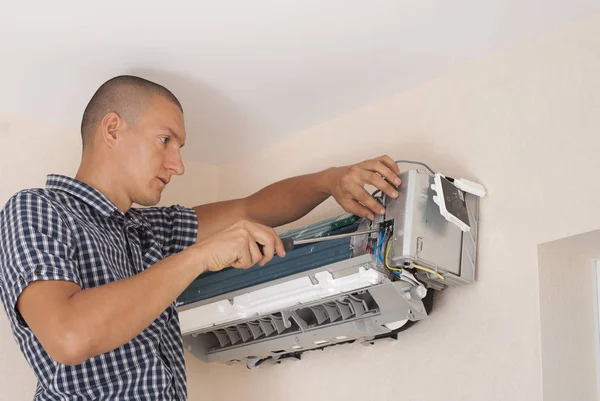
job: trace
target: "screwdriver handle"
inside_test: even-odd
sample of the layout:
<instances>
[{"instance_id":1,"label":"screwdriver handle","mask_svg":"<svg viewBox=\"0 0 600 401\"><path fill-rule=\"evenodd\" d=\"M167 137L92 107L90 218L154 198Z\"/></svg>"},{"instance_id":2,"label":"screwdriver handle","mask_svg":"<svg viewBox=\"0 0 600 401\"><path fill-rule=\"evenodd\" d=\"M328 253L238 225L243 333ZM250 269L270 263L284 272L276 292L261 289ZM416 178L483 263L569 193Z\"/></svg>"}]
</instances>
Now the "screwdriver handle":
<instances>
[{"instance_id":1,"label":"screwdriver handle","mask_svg":"<svg viewBox=\"0 0 600 401\"><path fill-rule=\"evenodd\" d=\"M281 238L284 248L284 249L286 252L290 251L294 249L294 240L291 238Z\"/></svg>"},{"instance_id":2,"label":"screwdriver handle","mask_svg":"<svg viewBox=\"0 0 600 401\"><path fill-rule=\"evenodd\" d=\"M294 249L294 242L292 238L281 238L284 248L284 249L286 252L290 251ZM262 254L264 255L264 250L263 252L264 246L261 244L257 243L259 249Z\"/></svg>"}]
</instances>

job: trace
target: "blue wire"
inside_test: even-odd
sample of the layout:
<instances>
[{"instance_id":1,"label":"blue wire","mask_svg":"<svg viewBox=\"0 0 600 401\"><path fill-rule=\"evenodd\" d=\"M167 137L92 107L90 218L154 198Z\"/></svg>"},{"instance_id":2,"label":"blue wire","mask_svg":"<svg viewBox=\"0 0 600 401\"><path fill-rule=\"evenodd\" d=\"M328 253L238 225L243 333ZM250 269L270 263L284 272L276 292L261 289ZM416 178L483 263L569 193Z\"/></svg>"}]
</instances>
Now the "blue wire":
<instances>
[{"instance_id":1,"label":"blue wire","mask_svg":"<svg viewBox=\"0 0 600 401\"><path fill-rule=\"evenodd\" d=\"M386 238L387 238L387 233L381 233L380 231L379 236L379 243L376 248L376 256L378 260L380 263L384 263L382 253L383 252L382 248Z\"/></svg>"},{"instance_id":2,"label":"blue wire","mask_svg":"<svg viewBox=\"0 0 600 401\"><path fill-rule=\"evenodd\" d=\"M378 242L374 250L374 253L376 257L377 261L379 261L380 260L379 255L379 245L381 238L381 233L379 233L378 236Z\"/></svg>"},{"instance_id":3,"label":"blue wire","mask_svg":"<svg viewBox=\"0 0 600 401\"><path fill-rule=\"evenodd\" d=\"M380 249L382 241L382 234L380 231L378 238L379 242L376 247L376 256L378 261L381 262L382 262L382 259L380 255Z\"/></svg>"}]
</instances>

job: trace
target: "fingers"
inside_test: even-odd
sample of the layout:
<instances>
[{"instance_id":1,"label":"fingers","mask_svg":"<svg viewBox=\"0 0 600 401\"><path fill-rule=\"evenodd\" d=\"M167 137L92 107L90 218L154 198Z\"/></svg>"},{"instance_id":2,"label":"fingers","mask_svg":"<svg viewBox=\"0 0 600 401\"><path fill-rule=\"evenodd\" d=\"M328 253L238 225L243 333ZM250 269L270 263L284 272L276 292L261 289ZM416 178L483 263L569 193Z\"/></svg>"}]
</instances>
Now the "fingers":
<instances>
[{"instance_id":1,"label":"fingers","mask_svg":"<svg viewBox=\"0 0 600 401\"><path fill-rule=\"evenodd\" d=\"M263 255L259 248L259 244L254 239L246 230L240 228L240 233L237 241L236 250L237 257L231 265L232 267L246 269L252 267L262 259Z\"/></svg>"},{"instance_id":2,"label":"fingers","mask_svg":"<svg viewBox=\"0 0 600 401\"><path fill-rule=\"evenodd\" d=\"M375 216L373 212L369 209L358 202L357 201L349 199L339 204L348 212L363 218L367 218L374 221Z\"/></svg>"},{"instance_id":3,"label":"fingers","mask_svg":"<svg viewBox=\"0 0 600 401\"><path fill-rule=\"evenodd\" d=\"M373 220L376 214L385 214L385 209L379 202L364 189L364 184L369 184L381 191L391 198L396 198L399 196L398 191L395 186L401 185L401 181L398 175L400 171L396 163L389 156L385 155L374 159L368 160L350 167L347 174L342 181L341 190L343 191L335 197L345 210L361 217L365 217Z\"/></svg>"},{"instance_id":4,"label":"fingers","mask_svg":"<svg viewBox=\"0 0 600 401\"><path fill-rule=\"evenodd\" d=\"M258 261L260 266L264 265L269 259L266 258L267 255L274 255L274 244L273 244L269 242L267 244L263 244L259 242L255 242L258 246L261 253L261 257L259 261Z\"/></svg>"},{"instance_id":5,"label":"fingers","mask_svg":"<svg viewBox=\"0 0 600 401\"><path fill-rule=\"evenodd\" d=\"M401 180L397 175L399 174L399 170L396 164L390 159L389 160L385 159L386 161L378 159L373 159L361 163L365 169L369 171L378 173L382 177L388 182L393 184L397 186L401 184ZM388 164L391 160L392 166ZM383 188L377 188L380 189L383 191ZM391 167L395 167L394 169Z\"/></svg>"},{"instance_id":6,"label":"fingers","mask_svg":"<svg viewBox=\"0 0 600 401\"><path fill-rule=\"evenodd\" d=\"M353 188L352 194L356 200L369 209L372 213L381 215L385 215L385 209L379 201L378 201L365 190L362 186L357 186L359 187Z\"/></svg>"},{"instance_id":7,"label":"fingers","mask_svg":"<svg viewBox=\"0 0 600 401\"><path fill-rule=\"evenodd\" d=\"M280 257L285 257L286 253L285 248L283 242L279 236L277 235L276 234L275 243L275 250L276 254Z\"/></svg>"},{"instance_id":8,"label":"fingers","mask_svg":"<svg viewBox=\"0 0 600 401\"><path fill-rule=\"evenodd\" d=\"M371 184L391 198L398 198L398 191L378 174L363 169L361 176L362 181L366 183Z\"/></svg>"},{"instance_id":9,"label":"fingers","mask_svg":"<svg viewBox=\"0 0 600 401\"><path fill-rule=\"evenodd\" d=\"M261 266L273 259L276 252L280 257L284 257L286 253L281 239L271 227L246 221L239 221L211 240L211 246L205 245L206 249L205 252L209 252L207 265L208 270L217 271L229 266L236 268L248 268L253 266L258 263Z\"/></svg>"},{"instance_id":10,"label":"fingers","mask_svg":"<svg viewBox=\"0 0 600 401\"><path fill-rule=\"evenodd\" d=\"M381 161L389 168L390 168L395 175L399 175L400 174L400 170L397 163L390 157L388 155L384 155L377 158L377 159Z\"/></svg>"},{"instance_id":11,"label":"fingers","mask_svg":"<svg viewBox=\"0 0 600 401\"><path fill-rule=\"evenodd\" d=\"M257 242L251 237L253 236L249 236L248 241L248 249L250 256L251 264L247 267L250 267L254 265L263 259L263 255L259 249Z\"/></svg>"},{"instance_id":12,"label":"fingers","mask_svg":"<svg viewBox=\"0 0 600 401\"><path fill-rule=\"evenodd\" d=\"M250 246L248 236L241 233L239 238L241 239L236 246L235 252L237 256L235 260L231 264L232 267L237 268L243 268L243 269L251 267L254 263L252 261L252 255L250 250Z\"/></svg>"},{"instance_id":13,"label":"fingers","mask_svg":"<svg viewBox=\"0 0 600 401\"><path fill-rule=\"evenodd\" d=\"M273 258L276 252L281 257L285 257L285 252L282 241L276 233L274 229L257 223L248 222L244 222L244 228L248 231L254 242L261 244L263 249L262 252L261 257L258 262L260 266L262 266Z\"/></svg>"}]
</instances>

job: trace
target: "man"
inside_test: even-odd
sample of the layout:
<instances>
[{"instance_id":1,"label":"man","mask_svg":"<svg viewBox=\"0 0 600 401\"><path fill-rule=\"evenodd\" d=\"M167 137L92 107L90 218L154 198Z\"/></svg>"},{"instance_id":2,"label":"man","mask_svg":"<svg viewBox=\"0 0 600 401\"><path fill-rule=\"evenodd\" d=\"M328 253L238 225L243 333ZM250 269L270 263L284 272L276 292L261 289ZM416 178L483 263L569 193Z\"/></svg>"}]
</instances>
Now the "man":
<instances>
[{"instance_id":1,"label":"man","mask_svg":"<svg viewBox=\"0 0 600 401\"><path fill-rule=\"evenodd\" d=\"M246 268L267 262L275 255L286 256L281 241L272 228L299 219L331 195L346 210L371 219L384 209L363 187L370 183L392 197L398 196L392 184L399 185L398 167L387 155L352 166L332 168L318 173L291 178L271 185L246 198L186 208L179 206L166 207L132 208L133 203L145 206L156 205L172 176L185 173L180 151L186 140L182 107L173 94L163 87L138 77L120 76L105 82L93 96L84 113L82 122L83 156L75 178L49 174L45 189L23 190L12 197L0 214L0 294L16 340L38 379L35 400L65 399L80 400L100 399L181 400L187 398L182 341L174 301L196 277L206 271L217 271L226 267Z\"/></svg>"}]
</instances>

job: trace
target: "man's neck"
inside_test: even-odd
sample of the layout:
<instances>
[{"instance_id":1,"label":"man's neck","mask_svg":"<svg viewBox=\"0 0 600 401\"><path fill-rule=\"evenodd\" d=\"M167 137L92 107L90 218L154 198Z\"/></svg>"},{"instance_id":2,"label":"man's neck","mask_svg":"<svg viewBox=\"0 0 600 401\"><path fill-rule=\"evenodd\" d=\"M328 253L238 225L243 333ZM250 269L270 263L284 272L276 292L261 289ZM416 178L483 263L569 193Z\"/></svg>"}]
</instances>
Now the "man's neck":
<instances>
[{"instance_id":1,"label":"man's neck","mask_svg":"<svg viewBox=\"0 0 600 401\"><path fill-rule=\"evenodd\" d=\"M85 154L75 177L76 179L89 185L99 191L118 207L118 209L125 213L131 208L132 202L124 191L120 189L118 184L113 177L115 177L109 166L104 166L97 163L92 163L91 157L86 158Z\"/></svg>"}]
</instances>

